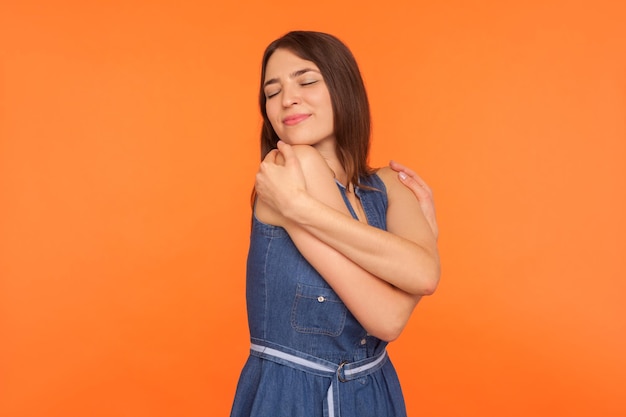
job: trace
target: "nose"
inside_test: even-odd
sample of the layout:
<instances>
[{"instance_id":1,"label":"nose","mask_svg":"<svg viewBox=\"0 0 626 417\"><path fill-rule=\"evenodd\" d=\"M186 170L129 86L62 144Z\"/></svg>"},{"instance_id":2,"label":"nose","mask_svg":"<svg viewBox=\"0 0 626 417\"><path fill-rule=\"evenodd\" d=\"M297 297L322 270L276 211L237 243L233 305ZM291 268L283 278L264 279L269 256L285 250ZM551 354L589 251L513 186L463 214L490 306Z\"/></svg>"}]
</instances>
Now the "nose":
<instances>
[{"instance_id":1,"label":"nose","mask_svg":"<svg viewBox=\"0 0 626 417\"><path fill-rule=\"evenodd\" d=\"M289 85L285 85L287 86L283 86L282 103L284 107L289 107L295 104L299 104L301 99L297 86Z\"/></svg>"}]
</instances>

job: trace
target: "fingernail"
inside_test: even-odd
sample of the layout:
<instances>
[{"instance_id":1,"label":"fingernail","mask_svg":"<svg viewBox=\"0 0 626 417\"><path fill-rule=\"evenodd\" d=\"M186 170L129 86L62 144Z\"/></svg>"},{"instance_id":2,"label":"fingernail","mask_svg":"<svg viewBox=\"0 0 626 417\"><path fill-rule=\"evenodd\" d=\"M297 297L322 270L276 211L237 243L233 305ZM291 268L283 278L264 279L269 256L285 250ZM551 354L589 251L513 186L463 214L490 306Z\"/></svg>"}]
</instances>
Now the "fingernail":
<instances>
[{"instance_id":1,"label":"fingernail","mask_svg":"<svg viewBox=\"0 0 626 417\"><path fill-rule=\"evenodd\" d=\"M407 176L404 172L400 171L398 175L399 175L399 176L402 181L406 180Z\"/></svg>"}]
</instances>

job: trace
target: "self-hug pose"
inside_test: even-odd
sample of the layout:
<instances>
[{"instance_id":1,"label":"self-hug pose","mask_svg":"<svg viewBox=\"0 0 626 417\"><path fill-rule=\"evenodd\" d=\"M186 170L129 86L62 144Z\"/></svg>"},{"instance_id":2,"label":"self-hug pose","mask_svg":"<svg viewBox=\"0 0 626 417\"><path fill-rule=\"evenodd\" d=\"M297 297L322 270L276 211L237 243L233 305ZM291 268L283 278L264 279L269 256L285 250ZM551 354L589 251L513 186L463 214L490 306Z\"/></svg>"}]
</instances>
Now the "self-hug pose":
<instances>
[{"instance_id":1,"label":"self-hug pose","mask_svg":"<svg viewBox=\"0 0 626 417\"><path fill-rule=\"evenodd\" d=\"M414 172L397 163L375 170L367 165L370 136L370 112L365 88L355 59L346 46L335 37L321 32L291 32L269 44L263 56L260 91L260 108L263 118L260 165L253 195L253 217L247 267L247 304L251 346L250 355L242 371L230 417L401 417L407 414L397 374L386 352L387 343L399 337L421 296L433 294L439 282L438 232L430 188Z\"/></svg>"}]
</instances>

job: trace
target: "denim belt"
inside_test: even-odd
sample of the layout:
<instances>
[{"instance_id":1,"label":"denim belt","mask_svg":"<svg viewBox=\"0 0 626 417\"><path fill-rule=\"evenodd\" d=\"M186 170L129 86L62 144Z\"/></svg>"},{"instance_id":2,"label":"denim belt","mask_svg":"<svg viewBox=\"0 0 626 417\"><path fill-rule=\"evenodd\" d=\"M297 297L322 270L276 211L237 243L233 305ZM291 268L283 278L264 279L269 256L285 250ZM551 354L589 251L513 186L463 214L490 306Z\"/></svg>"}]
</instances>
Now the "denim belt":
<instances>
[{"instance_id":1,"label":"denim belt","mask_svg":"<svg viewBox=\"0 0 626 417\"><path fill-rule=\"evenodd\" d=\"M271 343L260 340L254 339L251 345L251 355L266 359L310 373L331 379L331 384L327 392L324 410L324 417L340 417L339 390L340 383L357 379L370 374L381 368L387 356L386 349L375 356L354 362L344 361L338 364L300 352Z\"/></svg>"}]
</instances>

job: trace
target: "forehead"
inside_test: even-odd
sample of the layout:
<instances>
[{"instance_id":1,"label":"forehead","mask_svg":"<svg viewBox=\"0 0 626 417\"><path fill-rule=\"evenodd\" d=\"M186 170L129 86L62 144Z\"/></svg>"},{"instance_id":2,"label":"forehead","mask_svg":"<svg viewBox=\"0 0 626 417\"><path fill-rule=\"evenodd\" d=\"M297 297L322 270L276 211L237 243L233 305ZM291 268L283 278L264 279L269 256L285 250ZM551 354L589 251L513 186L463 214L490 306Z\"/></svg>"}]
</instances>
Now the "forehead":
<instances>
[{"instance_id":1,"label":"forehead","mask_svg":"<svg viewBox=\"0 0 626 417\"><path fill-rule=\"evenodd\" d=\"M283 48L279 48L271 55L266 65L265 74L266 81L268 79L290 74L301 69L307 68L319 71L319 69L316 64L311 61L300 58L299 56L289 50Z\"/></svg>"}]
</instances>

